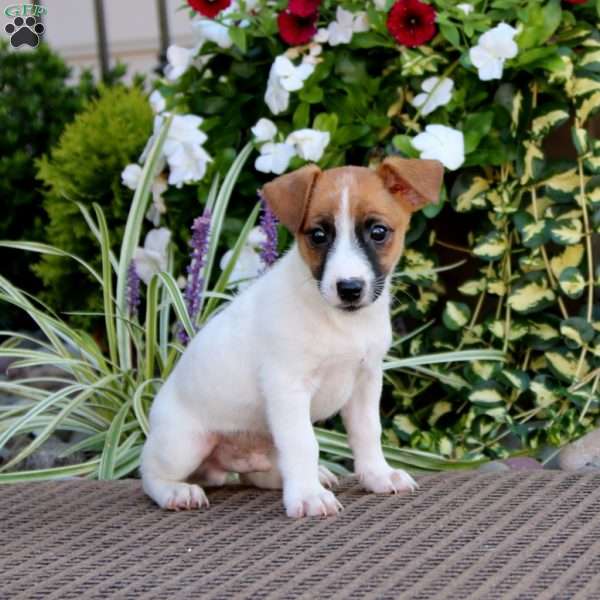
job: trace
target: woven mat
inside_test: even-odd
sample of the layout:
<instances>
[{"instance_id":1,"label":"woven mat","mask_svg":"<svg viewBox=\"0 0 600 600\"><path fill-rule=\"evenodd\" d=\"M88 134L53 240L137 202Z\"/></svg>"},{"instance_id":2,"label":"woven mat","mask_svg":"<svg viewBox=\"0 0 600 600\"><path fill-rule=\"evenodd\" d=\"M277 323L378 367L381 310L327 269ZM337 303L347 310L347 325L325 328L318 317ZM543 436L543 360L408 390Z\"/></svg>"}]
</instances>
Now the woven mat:
<instances>
[{"instance_id":1,"label":"woven mat","mask_svg":"<svg viewBox=\"0 0 600 600\"><path fill-rule=\"evenodd\" d=\"M209 492L212 507L205 511L170 513L157 509L142 493L138 481L102 482L79 480L0 487L0 599L175 598L229 599L236 598L376 599L502 598L600 599L600 474L568 474L555 471L515 471L506 473L437 475L419 478L420 491L410 496L386 497L363 494L351 478L342 484L337 493L346 510L337 517L289 520L283 514L279 493L236 487Z\"/></svg>"}]
</instances>

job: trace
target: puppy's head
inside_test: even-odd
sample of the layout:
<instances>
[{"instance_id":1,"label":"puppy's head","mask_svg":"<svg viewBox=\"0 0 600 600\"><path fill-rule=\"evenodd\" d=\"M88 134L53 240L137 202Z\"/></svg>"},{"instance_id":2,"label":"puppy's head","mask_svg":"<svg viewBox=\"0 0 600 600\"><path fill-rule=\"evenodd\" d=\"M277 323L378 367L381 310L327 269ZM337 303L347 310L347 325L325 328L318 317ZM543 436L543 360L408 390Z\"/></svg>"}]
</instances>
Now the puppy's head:
<instances>
[{"instance_id":1,"label":"puppy's head","mask_svg":"<svg viewBox=\"0 0 600 600\"><path fill-rule=\"evenodd\" d=\"M301 255L311 271L325 300L333 306L349 311L357 310L375 301L382 292L386 277L392 272L402 252L411 214L428 203L437 201L443 177L443 165L437 161L402 159L398 157L387 157L376 172L367 168L350 166L321 171L316 165L308 165L296 171L279 177L263 187L262 194L279 220L295 235Z\"/></svg>"}]
</instances>

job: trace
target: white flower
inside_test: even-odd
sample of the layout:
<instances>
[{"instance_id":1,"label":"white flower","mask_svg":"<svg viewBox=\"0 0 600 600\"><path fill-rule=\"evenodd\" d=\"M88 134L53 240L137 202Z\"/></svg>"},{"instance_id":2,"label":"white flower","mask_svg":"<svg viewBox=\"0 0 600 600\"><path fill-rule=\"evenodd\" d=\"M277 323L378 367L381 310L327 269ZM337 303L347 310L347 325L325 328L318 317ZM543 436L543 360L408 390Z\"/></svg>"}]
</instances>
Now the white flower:
<instances>
[{"instance_id":1,"label":"white flower","mask_svg":"<svg viewBox=\"0 0 600 600\"><path fill-rule=\"evenodd\" d=\"M360 11L354 14L353 25L353 32L356 33L366 32L370 30L370 25L367 13L363 11Z\"/></svg>"},{"instance_id":2,"label":"white flower","mask_svg":"<svg viewBox=\"0 0 600 600\"><path fill-rule=\"evenodd\" d=\"M247 239L229 276L229 280L238 290L242 290L250 285L254 279L264 271L265 265L260 256L261 245L265 239L265 234L259 227L255 227L250 232ZM221 259L220 265L221 270L225 270L228 266L233 256L233 250L228 250Z\"/></svg>"},{"instance_id":3,"label":"white flower","mask_svg":"<svg viewBox=\"0 0 600 600\"><path fill-rule=\"evenodd\" d=\"M185 183L190 183L201 180L206 172L207 164L213 160L202 146L207 139L206 134L198 128L204 120L200 117L195 115L174 115L168 134L163 147L163 152L170 169L168 184L180 187ZM163 116L156 116L155 121L155 134L161 127L163 120Z\"/></svg>"},{"instance_id":4,"label":"white flower","mask_svg":"<svg viewBox=\"0 0 600 600\"><path fill-rule=\"evenodd\" d=\"M179 78L192 64L196 51L193 49L184 48L176 45L170 45L167 50L167 58L168 64L164 70L165 74L168 79L173 81Z\"/></svg>"},{"instance_id":5,"label":"white flower","mask_svg":"<svg viewBox=\"0 0 600 600\"><path fill-rule=\"evenodd\" d=\"M166 107L166 102L164 97L158 90L154 90L149 97L149 101L151 105L153 112L156 114L160 113L164 111Z\"/></svg>"},{"instance_id":6,"label":"white flower","mask_svg":"<svg viewBox=\"0 0 600 600\"><path fill-rule=\"evenodd\" d=\"M494 28L481 35L477 45L469 50L469 56L472 63L478 70L478 75L480 80L485 81L502 78L503 66L506 59L514 58L518 52L518 47L514 40L517 30L505 23L501 23Z\"/></svg>"},{"instance_id":7,"label":"white flower","mask_svg":"<svg viewBox=\"0 0 600 600\"><path fill-rule=\"evenodd\" d=\"M286 110L289 105L289 92L300 90L303 86L306 79L314 72L315 66L305 61L296 67L286 55L279 55L275 60L271 67L264 99L267 105L273 114L278 114Z\"/></svg>"},{"instance_id":8,"label":"white flower","mask_svg":"<svg viewBox=\"0 0 600 600\"><path fill-rule=\"evenodd\" d=\"M273 114L278 114L287 110L289 103L290 93L282 87L272 68L267 83L267 87L264 98L266 104Z\"/></svg>"},{"instance_id":9,"label":"white flower","mask_svg":"<svg viewBox=\"0 0 600 600\"><path fill-rule=\"evenodd\" d=\"M320 56L322 52L322 48L321 44L315 43L311 43L308 54L304 55L302 61L309 64L315 65L322 61L322 57L321 59Z\"/></svg>"},{"instance_id":10,"label":"white flower","mask_svg":"<svg viewBox=\"0 0 600 600\"><path fill-rule=\"evenodd\" d=\"M456 8L460 9L465 15L467 15L474 11L474 7L472 4L466 3L461 3L456 6Z\"/></svg>"},{"instance_id":11,"label":"white flower","mask_svg":"<svg viewBox=\"0 0 600 600\"><path fill-rule=\"evenodd\" d=\"M212 161L210 155L206 152L202 146L183 143L178 146L167 158L170 170L168 183L179 188L184 184L199 181L203 178L206 173L208 163Z\"/></svg>"},{"instance_id":12,"label":"white flower","mask_svg":"<svg viewBox=\"0 0 600 600\"><path fill-rule=\"evenodd\" d=\"M321 43L327 42L332 46L350 43L354 33L369 31L369 22L365 12L361 12L353 13L344 9L338 5L336 12L336 20L330 23L327 29L319 29L315 37L315 41Z\"/></svg>"},{"instance_id":13,"label":"white flower","mask_svg":"<svg viewBox=\"0 0 600 600\"><path fill-rule=\"evenodd\" d=\"M445 105L450 101L454 84L453 80L446 78L441 79L435 76L428 78L422 82L421 86L423 93L418 94L411 102L412 105L421 109L422 116L426 116L441 106Z\"/></svg>"},{"instance_id":14,"label":"white flower","mask_svg":"<svg viewBox=\"0 0 600 600\"><path fill-rule=\"evenodd\" d=\"M298 130L291 133L286 140L286 144L292 145L299 156L305 160L317 162L321 159L322 155L330 140L330 133L307 128Z\"/></svg>"},{"instance_id":15,"label":"white flower","mask_svg":"<svg viewBox=\"0 0 600 600\"><path fill-rule=\"evenodd\" d=\"M197 42L197 49L200 49L206 41L213 42L221 48L226 49L230 48L233 43L229 33L228 20L225 19L223 24L213 19L198 16L192 20L192 28L196 34Z\"/></svg>"},{"instance_id":16,"label":"white flower","mask_svg":"<svg viewBox=\"0 0 600 600\"><path fill-rule=\"evenodd\" d=\"M171 232L165 227L151 230L146 236L143 248L138 247L134 253L134 259L136 270L140 278L148 285L151 279L154 274L166 270L168 263L168 247L171 237Z\"/></svg>"},{"instance_id":17,"label":"white flower","mask_svg":"<svg viewBox=\"0 0 600 600\"><path fill-rule=\"evenodd\" d=\"M255 125L251 130L257 142L264 142L273 140L277 132L277 128L275 124L270 120L265 118L261 118Z\"/></svg>"},{"instance_id":18,"label":"white flower","mask_svg":"<svg viewBox=\"0 0 600 600\"><path fill-rule=\"evenodd\" d=\"M142 170L141 166L138 164L128 164L122 172L121 177L123 185L127 187L132 190L136 189L139 182L140 177Z\"/></svg>"},{"instance_id":19,"label":"white flower","mask_svg":"<svg viewBox=\"0 0 600 600\"><path fill-rule=\"evenodd\" d=\"M163 148L165 155L171 154L180 144L185 143L192 145L202 145L207 139L206 134L199 128L203 121L201 117L189 114L190 115L175 115L172 120L170 128L165 142ZM155 130L159 129L162 122L161 116L154 120L158 122L158 128L155 124Z\"/></svg>"},{"instance_id":20,"label":"white flower","mask_svg":"<svg viewBox=\"0 0 600 600\"><path fill-rule=\"evenodd\" d=\"M152 195L152 202L146 214L146 218L153 223L155 227L159 227L161 216L168 211L163 198L163 194L167 189L168 185L164 176L160 175L155 178L151 189Z\"/></svg>"},{"instance_id":21,"label":"white flower","mask_svg":"<svg viewBox=\"0 0 600 600\"><path fill-rule=\"evenodd\" d=\"M373 0L374 2L375 7L379 10L385 10L387 6L387 0Z\"/></svg>"},{"instance_id":22,"label":"white flower","mask_svg":"<svg viewBox=\"0 0 600 600\"><path fill-rule=\"evenodd\" d=\"M317 32L313 37L313 41L320 44L327 43L329 39L329 33L327 28L319 28Z\"/></svg>"},{"instance_id":23,"label":"white flower","mask_svg":"<svg viewBox=\"0 0 600 600\"><path fill-rule=\"evenodd\" d=\"M288 92L297 91L303 88L304 82L314 72L315 66L304 62L297 66L295 66L290 59L283 55L276 57L272 67L272 71L279 81L280 85Z\"/></svg>"},{"instance_id":24,"label":"white flower","mask_svg":"<svg viewBox=\"0 0 600 600\"><path fill-rule=\"evenodd\" d=\"M424 132L416 136L411 142L414 148L420 151L420 158L425 159L433 159L438 160L444 164L449 170L455 170L462 165L465 159L464 154L464 137L461 131L443 125L433 124L426 127Z\"/></svg>"},{"instance_id":25,"label":"white flower","mask_svg":"<svg viewBox=\"0 0 600 600\"><path fill-rule=\"evenodd\" d=\"M294 147L286 143L280 143L266 142L260 149L260 156L256 158L255 165L256 170L265 173L273 173L279 175L286 171L290 161L295 155L295 151Z\"/></svg>"}]
</instances>

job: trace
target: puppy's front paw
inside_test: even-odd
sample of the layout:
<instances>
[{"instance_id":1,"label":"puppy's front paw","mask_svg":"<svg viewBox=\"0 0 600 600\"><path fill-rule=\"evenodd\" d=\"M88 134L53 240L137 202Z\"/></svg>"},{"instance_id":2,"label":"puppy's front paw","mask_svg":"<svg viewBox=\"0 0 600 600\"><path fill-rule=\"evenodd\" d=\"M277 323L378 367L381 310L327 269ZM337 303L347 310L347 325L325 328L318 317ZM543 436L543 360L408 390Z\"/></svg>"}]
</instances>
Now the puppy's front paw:
<instances>
[{"instance_id":1,"label":"puppy's front paw","mask_svg":"<svg viewBox=\"0 0 600 600\"><path fill-rule=\"evenodd\" d=\"M321 486L313 489L304 491L284 494L284 503L287 515L292 518L298 518L308 516L328 516L337 514L343 507L333 493Z\"/></svg>"},{"instance_id":2,"label":"puppy's front paw","mask_svg":"<svg viewBox=\"0 0 600 600\"><path fill-rule=\"evenodd\" d=\"M326 488L330 489L335 486L337 486L339 482L337 477L327 468L319 464L319 480L321 484Z\"/></svg>"},{"instance_id":3,"label":"puppy's front paw","mask_svg":"<svg viewBox=\"0 0 600 600\"><path fill-rule=\"evenodd\" d=\"M359 479L366 490L374 493L385 494L396 494L406 492L413 492L418 486L412 477L407 473L400 469L390 469L379 472L372 471L359 474Z\"/></svg>"},{"instance_id":4,"label":"puppy's front paw","mask_svg":"<svg viewBox=\"0 0 600 600\"><path fill-rule=\"evenodd\" d=\"M197 509L203 506L209 507L209 502L203 489L198 485L183 483L173 483L165 490L164 499L160 506L169 510L184 510Z\"/></svg>"}]
</instances>

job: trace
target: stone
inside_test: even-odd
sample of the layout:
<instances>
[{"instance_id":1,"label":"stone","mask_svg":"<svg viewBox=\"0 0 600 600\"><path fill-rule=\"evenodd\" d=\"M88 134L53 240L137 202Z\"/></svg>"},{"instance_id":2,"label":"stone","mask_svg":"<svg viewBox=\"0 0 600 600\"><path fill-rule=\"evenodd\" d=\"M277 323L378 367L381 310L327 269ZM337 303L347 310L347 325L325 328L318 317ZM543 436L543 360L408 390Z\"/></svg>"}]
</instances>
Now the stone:
<instances>
[{"instance_id":1,"label":"stone","mask_svg":"<svg viewBox=\"0 0 600 600\"><path fill-rule=\"evenodd\" d=\"M571 471L576 470L600 468L600 428L590 432L579 439L566 446L560 451L558 461L561 469Z\"/></svg>"},{"instance_id":2,"label":"stone","mask_svg":"<svg viewBox=\"0 0 600 600\"><path fill-rule=\"evenodd\" d=\"M520 457L514 457L506 459L502 462L511 470L529 470L542 469L543 467L540 462L539 462L533 458L525 456Z\"/></svg>"},{"instance_id":3,"label":"stone","mask_svg":"<svg viewBox=\"0 0 600 600\"><path fill-rule=\"evenodd\" d=\"M492 461L482 464L478 469L478 471L485 472L493 472L508 471L509 467L501 462L499 461Z\"/></svg>"}]
</instances>

